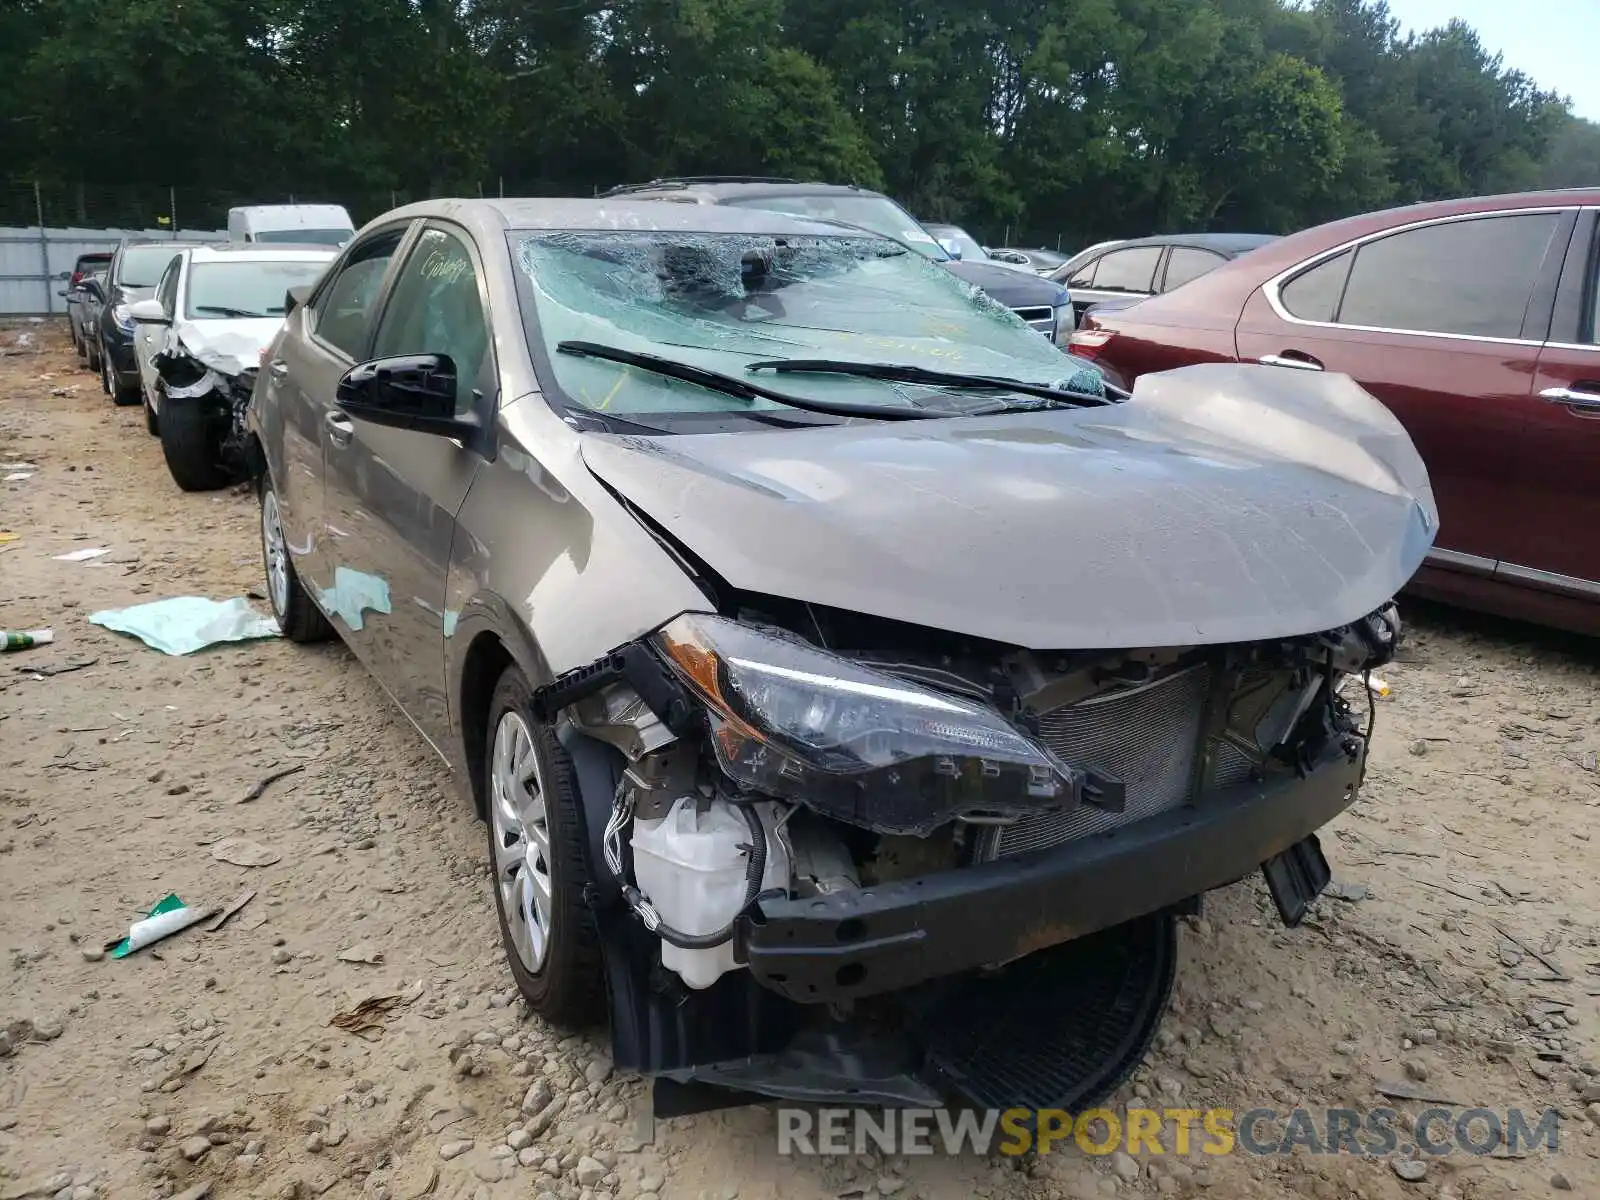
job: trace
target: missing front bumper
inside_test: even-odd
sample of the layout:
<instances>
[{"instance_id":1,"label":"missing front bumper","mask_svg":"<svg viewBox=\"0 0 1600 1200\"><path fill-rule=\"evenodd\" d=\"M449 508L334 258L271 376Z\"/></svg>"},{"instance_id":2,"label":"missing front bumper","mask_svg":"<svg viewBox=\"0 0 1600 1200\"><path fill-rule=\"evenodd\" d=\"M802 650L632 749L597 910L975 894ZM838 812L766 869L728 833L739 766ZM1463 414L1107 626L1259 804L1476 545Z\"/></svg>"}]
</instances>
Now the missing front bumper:
<instances>
[{"instance_id":1,"label":"missing front bumper","mask_svg":"<svg viewBox=\"0 0 1600 1200\"><path fill-rule=\"evenodd\" d=\"M957 870L822 897L762 900L736 927L736 954L762 986L800 1003L834 1002L876 995L1026 955L1178 904L1191 897L1244 877L1320 828L1354 801L1360 780L1362 755L1325 762L1304 778L1282 778L1218 790L1203 796L1198 804L1060 847Z\"/></svg>"}]
</instances>

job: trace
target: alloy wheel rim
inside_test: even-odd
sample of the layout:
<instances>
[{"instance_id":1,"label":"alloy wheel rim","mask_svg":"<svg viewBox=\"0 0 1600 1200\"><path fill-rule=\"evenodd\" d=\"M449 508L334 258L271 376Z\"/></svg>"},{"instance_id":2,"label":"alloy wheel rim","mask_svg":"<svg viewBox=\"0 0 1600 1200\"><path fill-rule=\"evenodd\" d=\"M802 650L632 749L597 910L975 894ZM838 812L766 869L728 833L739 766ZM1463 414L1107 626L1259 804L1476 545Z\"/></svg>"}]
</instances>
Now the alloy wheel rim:
<instances>
[{"instance_id":1,"label":"alloy wheel rim","mask_svg":"<svg viewBox=\"0 0 1600 1200\"><path fill-rule=\"evenodd\" d=\"M521 965L530 972L538 972L547 957L552 929L552 894L550 839L545 793L530 728L520 713L506 712L495 730L489 777L489 812L493 841L493 869L508 933Z\"/></svg>"},{"instance_id":2,"label":"alloy wheel rim","mask_svg":"<svg viewBox=\"0 0 1600 1200\"><path fill-rule=\"evenodd\" d=\"M270 598L275 614L281 619L287 609L288 591L288 558L275 495L269 488L263 493L262 508L262 524L263 546Z\"/></svg>"}]
</instances>

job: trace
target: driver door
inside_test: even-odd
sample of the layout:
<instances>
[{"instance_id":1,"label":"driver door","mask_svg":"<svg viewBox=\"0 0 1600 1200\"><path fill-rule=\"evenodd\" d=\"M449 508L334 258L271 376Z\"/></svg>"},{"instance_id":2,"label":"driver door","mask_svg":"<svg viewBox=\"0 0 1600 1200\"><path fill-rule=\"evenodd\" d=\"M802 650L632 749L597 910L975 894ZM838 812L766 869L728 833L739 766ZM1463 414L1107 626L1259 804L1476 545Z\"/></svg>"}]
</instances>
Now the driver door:
<instances>
[{"instance_id":1,"label":"driver door","mask_svg":"<svg viewBox=\"0 0 1600 1200\"><path fill-rule=\"evenodd\" d=\"M445 587L456 517L483 460L452 438L365 422L336 411L324 427L325 496L332 603L324 606L342 624L345 640L438 749L448 744L450 723L445 682ZM449 355L457 370L456 413L492 414L496 390L487 296L479 254L464 229L432 221L420 230L392 282L367 358L426 353Z\"/></svg>"},{"instance_id":2,"label":"driver door","mask_svg":"<svg viewBox=\"0 0 1600 1200\"><path fill-rule=\"evenodd\" d=\"M152 358L161 351L168 335L177 336L171 326L152 323L140 323L135 326L135 355L144 401L153 411L157 410L156 391L157 372ZM179 277L188 255L178 254L168 264L158 284L155 295L169 322L175 320Z\"/></svg>"}]
</instances>

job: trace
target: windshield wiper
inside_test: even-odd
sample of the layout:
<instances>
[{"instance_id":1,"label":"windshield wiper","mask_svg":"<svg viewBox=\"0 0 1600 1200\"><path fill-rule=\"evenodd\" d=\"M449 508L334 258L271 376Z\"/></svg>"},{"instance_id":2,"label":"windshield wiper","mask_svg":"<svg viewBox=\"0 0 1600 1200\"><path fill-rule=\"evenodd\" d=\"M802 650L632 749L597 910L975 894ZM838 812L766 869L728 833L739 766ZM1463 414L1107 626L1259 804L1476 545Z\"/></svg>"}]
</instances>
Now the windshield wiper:
<instances>
[{"instance_id":1,"label":"windshield wiper","mask_svg":"<svg viewBox=\"0 0 1600 1200\"><path fill-rule=\"evenodd\" d=\"M831 415L856 416L890 420L909 420L952 415L941 411L906 406L870 405L821 401L798 397L764 388L737 377L701 368L673 359L592 342L568 340L557 344L556 351L576 356L597 358L633 366L749 401L765 399L801 410Z\"/></svg>"},{"instance_id":2,"label":"windshield wiper","mask_svg":"<svg viewBox=\"0 0 1600 1200\"><path fill-rule=\"evenodd\" d=\"M822 373L858 376L896 382L1014 392L1079 407L1095 407L1113 403L1118 390L1107 385L1107 395L1067 389L1002 377L938 371L909 364L817 359L784 359L750 363L747 370L770 370L780 373ZM1003 412L1015 407L1031 408L1036 406L1005 406L982 410L988 413Z\"/></svg>"},{"instance_id":3,"label":"windshield wiper","mask_svg":"<svg viewBox=\"0 0 1600 1200\"><path fill-rule=\"evenodd\" d=\"M233 318L257 318L269 316L273 314L216 305L193 305L193 311L197 313L211 313Z\"/></svg>"}]
</instances>

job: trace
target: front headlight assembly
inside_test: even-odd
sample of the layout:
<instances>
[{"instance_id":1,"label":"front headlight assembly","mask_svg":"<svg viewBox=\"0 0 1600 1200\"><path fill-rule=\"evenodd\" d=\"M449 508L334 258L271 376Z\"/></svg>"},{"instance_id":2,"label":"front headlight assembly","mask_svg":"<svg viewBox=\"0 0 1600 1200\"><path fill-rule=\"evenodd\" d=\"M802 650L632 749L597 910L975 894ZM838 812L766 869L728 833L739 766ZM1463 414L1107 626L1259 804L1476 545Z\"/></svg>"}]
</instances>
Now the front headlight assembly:
<instances>
[{"instance_id":1,"label":"front headlight assembly","mask_svg":"<svg viewBox=\"0 0 1600 1200\"><path fill-rule=\"evenodd\" d=\"M130 335L134 332L135 324L131 316L128 305L118 304L112 308L112 319L120 331Z\"/></svg>"},{"instance_id":2,"label":"front headlight assembly","mask_svg":"<svg viewBox=\"0 0 1600 1200\"><path fill-rule=\"evenodd\" d=\"M681 681L702 701L709 721L712 745L722 770L736 783L758 792L799 802L825 815L878 832L924 835L961 815L1014 816L1077 803L1098 785L1093 777L1064 763L983 704L941 693L871 669L789 637L716 616L691 614L677 618L654 635L655 645Z\"/></svg>"}]
</instances>

